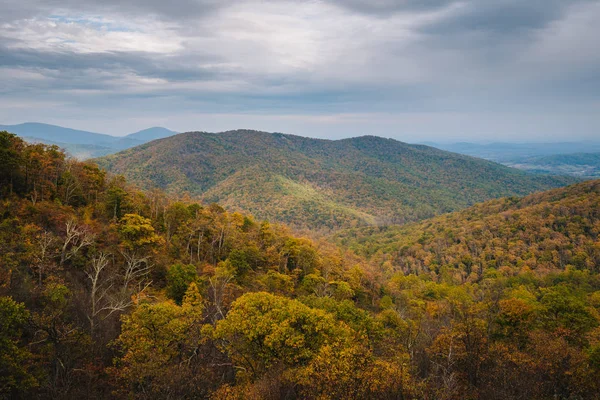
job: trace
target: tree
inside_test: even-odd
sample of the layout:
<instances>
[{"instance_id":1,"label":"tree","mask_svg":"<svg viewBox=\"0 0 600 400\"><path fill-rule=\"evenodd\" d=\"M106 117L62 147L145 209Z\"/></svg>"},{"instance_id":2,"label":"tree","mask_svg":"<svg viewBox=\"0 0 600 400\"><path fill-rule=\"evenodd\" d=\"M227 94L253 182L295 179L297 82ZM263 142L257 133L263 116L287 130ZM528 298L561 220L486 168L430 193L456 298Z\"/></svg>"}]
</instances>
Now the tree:
<instances>
[{"instance_id":1,"label":"tree","mask_svg":"<svg viewBox=\"0 0 600 400\"><path fill-rule=\"evenodd\" d=\"M110 301L110 291L113 285L109 279L105 278L105 270L109 263L109 259L106 254L101 253L91 259L89 266L85 272L90 284L90 310L88 315L88 319L90 324L90 330L92 337L94 334L94 330L97 316L106 311L112 313L118 310L118 305Z\"/></svg>"},{"instance_id":2,"label":"tree","mask_svg":"<svg viewBox=\"0 0 600 400\"><path fill-rule=\"evenodd\" d=\"M22 162L21 149L23 142L14 135L5 131L0 131L0 186L2 189L1 195L12 194L16 183L17 189L20 189L20 166ZM2 193L7 189L7 193Z\"/></svg>"},{"instance_id":3,"label":"tree","mask_svg":"<svg viewBox=\"0 0 600 400\"><path fill-rule=\"evenodd\" d=\"M74 219L69 219L65 225L65 237L61 249L60 266L64 265L65 262L78 254L80 250L93 244L95 236L90 230L90 229L82 225L77 224Z\"/></svg>"},{"instance_id":4,"label":"tree","mask_svg":"<svg viewBox=\"0 0 600 400\"><path fill-rule=\"evenodd\" d=\"M27 236L31 238L32 252L32 266L38 277L38 286L41 287L42 285L43 278L53 264L52 259L56 250L54 243L58 241L54 234L49 231L40 229L38 226L30 224L25 226L24 230Z\"/></svg>"},{"instance_id":5,"label":"tree","mask_svg":"<svg viewBox=\"0 0 600 400\"><path fill-rule=\"evenodd\" d=\"M204 386L205 376L193 368L195 362L201 362L199 349L204 342L202 331L202 299L195 284L191 284L180 307L170 300L157 303L142 303L129 315L122 316L122 330L117 342L124 355L116 362L115 374L127 383L131 394L145 398L187 397L192 394L198 396L207 390L208 385Z\"/></svg>"},{"instance_id":6,"label":"tree","mask_svg":"<svg viewBox=\"0 0 600 400\"><path fill-rule=\"evenodd\" d=\"M124 177L120 176L117 176L108 183L108 188L105 194L105 205L107 214L111 216L113 220L118 221L129 208L129 194L125 187L126 183Z\"/></svg>"},{"instance_id":7,"label":"tree","mask_svg":"<svg viewBox=\"0 0 600 400\"><path fill-rule=\"evenodd\" d=\"M341 340L351 334L349 328L339 323L329 314L322 310L313 309L297 301L262 292L245 294L235 301L225 319L218 322L214 336L221 341L221 346L229 355L240 372L240 376L251 379L255 379L261 376L270 368L279 363L287 367L303 365L314 357L322 346Z\"/></svg>"},{"instance_id":8,"label":"tree","mask_svg":"<svg viewBox=\"0 0 600 400\"><path fill-rule=\"evenodd\" d=\"M159 235L157 235L150 219L144 217L137 214L126 214L119 220L118 230L123 248L129 251L148 251L153 249L158 245L162 244L163 240Z\"/></svg>"},{"instance_id":9,"label":"tree","mask_svg":"<svg viewBox=\"0 0 600 400\"><path fill-rule=\"evenodd\" d=\"M22 329L29 317L29 313L25 308L23 304L18 303L8 297L0 297L0 397L4 398L16 398L27 392L27 390L37 385L37 381L29 370L28 363L32 356L29 352L26 347L21 344Z\"/></svg>"},{"instance_id":10,"label":"tree","mask_svg":"<svg viewBox=\"0 0 600 400\"><path fill-rule=\"evenodd\" d=\"M136 285L138 293L143 291L148 284L145 282L152 269L150 262L151 257L158 246L165 242L155 231L150 219L144 217L137 214L127 214L121 219L117 229L121 239L122 255L125 262L123 274L123 290L126 292L132 288L132 285Z\"/></svg>"},{"instance_id":11,"label":"tree","mask_svg":"<svg viewBox=\"0 0 600 400\"><path fill-rule=\"evenodd\" d=\"M64 397L74 387L76 376L75 371L83 367L90 359L91 340L72 313L73 293L68 286L54 276L46 280L35 308L31 313L29 324L33 331L30 343L33 352L39 357L41 366L46 368L44 381L40 381L49 397L56 398Z\"/></svg>"},{"instance_id":12,"label":"tree","mask_svg":"<svg viewBox=\"0 0 600 400\"><path fill-rule=\"evenodd\" d=\"M585 302L566 286L561 285L545 289L542 296L541 301L543 308L542 319L546 327L554 330L559 329L564 332L569 341L575 343L586 343L585 334L593 328L599 325L599 321L593 314Z\"/></svg>"},{"instance_id":13,"label":"tree","mask_svg":"<svg viewBox=\"0 0 600 400\"><path fill-rule=\"evenodd\" d=\"M167 295L179 305L180 305L190 284L197 279L198 275L197 274L196 267L193 265L175 264L168 269L167 274L167 285L166 289Z\"/></svg>"}]
</instances>

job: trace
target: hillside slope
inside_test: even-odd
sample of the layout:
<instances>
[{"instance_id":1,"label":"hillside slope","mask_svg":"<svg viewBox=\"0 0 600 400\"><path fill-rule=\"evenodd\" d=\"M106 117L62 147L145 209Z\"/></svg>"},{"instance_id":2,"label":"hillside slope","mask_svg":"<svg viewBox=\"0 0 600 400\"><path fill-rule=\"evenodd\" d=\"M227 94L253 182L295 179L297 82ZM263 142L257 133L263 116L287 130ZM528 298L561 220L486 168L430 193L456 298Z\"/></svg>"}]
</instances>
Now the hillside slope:
<instances>
[{"instance_id":1,"label":"hillside slope","mask_svg":"<svg viewBox=\"0 0 600 400\"><path fill-rule=\"evenodd\" d=\"M415 224L377 228L353 229L338 233L335 240L340 244L381 263L389 262L406 273L428 274L460 283L479 280L495 271L516 273L530 270L539 275L566 269L570 265L578 269L588 269L596 273L600 272L600 180L594 180L521 198L506 198L489 201L459 212L441 216Z\"/></svg>"},{"instance_id":2,"label":"hillside slope","mask_svg":"<svg viewBox=\"0 0 600 400\"><path fill-rule=\"evenodd\" d=\"M189 132L153 142L96 160L99 164L112 172L123 174L130 180L145 188L156 186L173 193L188 192L208 202L219 202L230 209L250 212L258 217L281 221L295 226L313 228L335 228L362 225L405 223L460 209L487 199L511 195L522 195L574 182L570 178L533 176L490 162L447 152L420 145L411 145L390 139L369 136L333 141L307 138L283 134L240 130L221 133Z\"/></svg>"}]
</instances>

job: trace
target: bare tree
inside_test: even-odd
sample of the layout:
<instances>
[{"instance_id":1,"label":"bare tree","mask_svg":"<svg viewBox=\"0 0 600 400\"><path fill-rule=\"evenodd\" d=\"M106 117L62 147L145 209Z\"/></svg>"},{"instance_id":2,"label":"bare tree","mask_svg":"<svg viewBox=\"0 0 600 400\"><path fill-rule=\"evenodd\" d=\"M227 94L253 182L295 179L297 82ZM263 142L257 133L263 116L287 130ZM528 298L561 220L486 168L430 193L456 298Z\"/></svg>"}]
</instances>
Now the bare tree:
<instances>
[{"instance_id":1,"label":"bare tree","mask_svg":"<svg viewBox=\"0 0 600 400\"><path fill-rule=\"evenodd\" d=\"M54 235L50 232L44 230L37 238L36 242L38 249L34 256L35 260L36 267L38 275L38 285L41 286L42 284L43 272L44 274L47 260L51 255L52 249L52 245L56 239Z\"/></svg>"},{"instance_id":2,"label":"bare tree","mask_svg":"<svg viewBox=\"0 0 600 400\"><path fill-rule=\"evenodd\" d=\"M83 248L92 245L95 238L94 234L83 226L77 224L74 219L70 219L66 224L66 234L61 251L61 255L60 266L64 265L65 262L73 257Z\"/></svg>"},{"instance_id":3,"label":"bare tree","mask_svg":"<svg viewBox=\"0 0 600 400\"><path fill-rule=\"evenodd\" d=\"M140 256L134 251L122 251L121 253L125 260L125 267L123 273L123 288L126 289L130 288L130 285L135 282L140 283L143 281L150 272L152 268L152 264L149 263L149 257Z\"/></svg>"},{"instance_id":4,"label":"bare tree","mask_svg":"<svg viewBox=\"0 0 600 400\"><path fill-rule=\"evenodd\" d=\"M66 170L63 176L64 199L64 204L69 204L80 185L78 181L72 173L72 169L75 161L70 159L66 164Z\"/></svg>"},{"instance_id":5,"label":"bare tree","mask_svg":"<svg viewBox=\"0 0 600 400\"><path fill-rule=\"evenodd\" d=\"M88 315L90 330L93 336L97 318L102 316L102 320L117 312L123 312L137 301L150 284L146 279L151 267L148 263L146 258L140 258L128 253L124 254L126 262L120 274L110 274L107 270L111 257L103 252L94 257L85 272L90 283L90 311Z\"/></svg>"},{"instance_id":6,"label":"bare tree","mask_svg":"<svg viewBox=\"0 0 600 400\"><path fill-rule=\"evenodd\" d=\"M90 266L85 272L91 284L90 294L91 310L88 319L90 323L90 329L93 336L96 317L103 311L107 310L107 306L106 302L109 292L113 285L108 279L104 279L103 272L109 263L109 259L107 255L101 252L98 256L92 258Z\"/></svg>"},{"instance_id":7,"label":"bare tree","mask_svg":"<svg viewBox=\"0 0 600 400\"><path fill-rule=\"evenodd\" d=\"M209 278L209 283L215 309L215 313L213 316L213 322L225 318L225 314L223 310L223 299L225 291L229 284L234 278L234 274L229 271L221 270L223 271L217 271L213 277Z\"/></svg>"}]
</instances>

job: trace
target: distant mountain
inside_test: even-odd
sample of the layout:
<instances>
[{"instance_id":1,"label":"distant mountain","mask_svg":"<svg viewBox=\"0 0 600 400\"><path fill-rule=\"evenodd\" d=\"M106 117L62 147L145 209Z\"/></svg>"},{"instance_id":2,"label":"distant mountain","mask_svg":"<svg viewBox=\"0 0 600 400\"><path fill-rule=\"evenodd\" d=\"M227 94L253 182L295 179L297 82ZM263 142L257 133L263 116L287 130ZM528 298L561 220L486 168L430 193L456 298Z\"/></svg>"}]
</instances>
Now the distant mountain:
<instances>
[{"instance_id":1,"label":"distant mountain","mask_svg":"<svg viewBox=\"0 0 600 400\"><path fill-rule=\"evenodd\" d=\"M128 139L139 140L145 142L164 138L172 136L177 134L177 132L172 131L168 129L161 127L154 127L135 132L124 137Z\"/></svg>"},{"instance_id":2,"label":"distant mountain","mask_svg":"<svg viewBox=\"0 0 600 400\"><path fill-rule=\"evenodd\" d=\"M585 178L596 178L600 177L600 153L575 153L573 154L563 154L524 158L511 163L507 162L506 164L513 167L533 172L545 174L568 175L577 176Z\"/></svg>"},{"instance_id":3,"label":"distant mountain","mask_svg":"<svg viewBox=\"0 0 600 400\"><path fill-rule=\"evenodd\" d=\"M543 143L498 143L482 144L463 142L446 144L427 142L428 145L444 150L486 159L493 161L504 163L521 161L527 158L534 157L552 155L589 152L600 152L600 142L583 141L583 142Z\"/></svg>"},{"instance_id":4,"label":"distant mountain","mask_svg":"<svg viewBox=\"0 0 600 400\"><path fill-rule=\"evenodd\" d=\"M249 212L259 217L285 222L298 227L313 228L336 228L360 225L405 223L460 209L480 201L502 196L521 195L574 182L573 178L535 176L491 162L451 153L422 145L412 145L393 140L370 136L333 141L245 130L221 133L191 132L155 141L96 160L111 172L123 174L130 180L146 188L157 186L173 193L188 192L208 202L219 202L230 209Z\"/></svg>"},{"instance_id":5,"label":"distant mountain","mask_svg":"<svg viewBox=\"0 0 600 400\"><path fill-rule=\"evenodd\" d=\"M33 143L42 143L48 145L56 145L62 148L68 154L81 160L103 156L117 152L119 150L112 147L106 147L110 145L81 144L63 143L50 140L45 140L33 137L22 136L22 137L26 142ZM0 126L0 131L5 129Z\"/></svg>"},{"instance_id":6,"label":"distant mountain","mask_svg":"<svg viewBox=\"0 0 600 400\"><path fill-rule=\"evenodd\" d=\"M79 130L52 125L39 123L24 123L17 125L0 125L0 130L5 130L23 137L34 138L43 141L50 141L56 143L80 144L89 145L103 145L108 146L119 139L109 135Z\"/></svg>"},{"instance_id":7,"label":"distant mountain","mask_svg":"<svg viewBox=\"0 0 600 400\"><path fill-rule=\"evenodd\" d=\"M151 128L137 132L121 137L73 129L52 125L40 123L24 123L17 125L0 125L0 130L5 130L14 133L30 142L39 142L47 144L55 144L65 149L69 154L80 159L85 159L107 155L157 139L175 135L176 133L165 128L157 127Z\"/></svg>"}]
</instances>

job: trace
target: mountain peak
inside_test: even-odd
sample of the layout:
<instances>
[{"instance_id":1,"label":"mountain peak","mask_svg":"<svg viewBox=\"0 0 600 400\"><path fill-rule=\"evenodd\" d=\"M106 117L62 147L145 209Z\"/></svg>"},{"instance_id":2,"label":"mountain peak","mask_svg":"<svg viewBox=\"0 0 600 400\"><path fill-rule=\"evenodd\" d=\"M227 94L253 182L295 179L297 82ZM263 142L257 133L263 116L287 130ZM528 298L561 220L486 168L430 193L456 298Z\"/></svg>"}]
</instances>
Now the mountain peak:
<instances>
[{"instance_id":1,"label":"mountain peak","mask_svg":"<svg viewBox=\"0 0 600 400\"><path fill-rule=\"evenodd\" d=\"M155 140L164 138L172 136L178 133L163 127L152 127L124 136L128 139L133 139L147 141Z\"/></svg>"}]
</instances>

